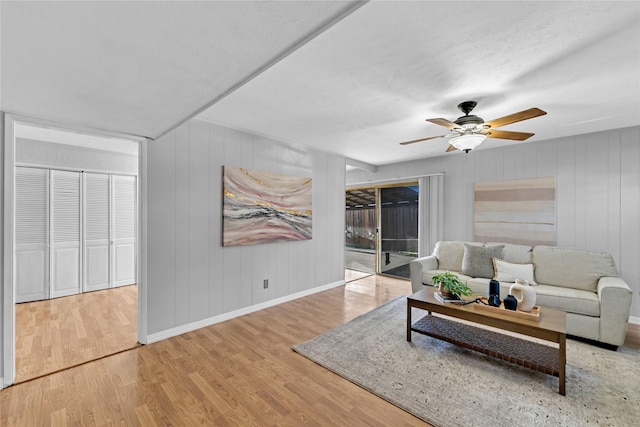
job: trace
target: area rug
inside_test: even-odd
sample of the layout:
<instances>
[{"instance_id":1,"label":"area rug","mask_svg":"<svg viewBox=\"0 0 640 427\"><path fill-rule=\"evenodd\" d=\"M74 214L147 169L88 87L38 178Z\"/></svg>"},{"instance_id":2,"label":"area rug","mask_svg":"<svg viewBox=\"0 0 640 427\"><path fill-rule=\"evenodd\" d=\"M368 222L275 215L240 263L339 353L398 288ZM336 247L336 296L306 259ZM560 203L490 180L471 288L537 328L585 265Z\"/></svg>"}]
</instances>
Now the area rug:
<instances>
[{"instance_id":1,"label":"area rug","mask_svg":"<svg viewBox=\"0 0 640 427\"><path fill-rule=\"evenodd\" d=\"M399 297L345 324L293 348L296 352L435 426L582 426L586 425L637 426L640 419L640 351L622 347L616 352L573 340L567 340L566 397L558 394L558 379L505 362L414 332L411 343L406 341L406 297ZM414 309L414 321L425 315L424 311Z\"/></svg>"}]
</instances>

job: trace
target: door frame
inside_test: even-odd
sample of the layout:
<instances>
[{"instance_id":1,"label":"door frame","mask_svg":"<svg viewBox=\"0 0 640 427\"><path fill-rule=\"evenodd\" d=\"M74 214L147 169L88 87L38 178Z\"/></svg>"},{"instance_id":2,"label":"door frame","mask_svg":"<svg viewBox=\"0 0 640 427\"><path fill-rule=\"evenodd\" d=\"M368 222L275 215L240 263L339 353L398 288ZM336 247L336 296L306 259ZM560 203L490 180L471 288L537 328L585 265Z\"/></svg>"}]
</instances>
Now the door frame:
<instances>
[{"instance_id":1,"label":"door frame","mask_svg":"<svg viewBox=\"0 0 640 427\"><path fill-rule=\"evenodd\" d=\"M104 131L99 131L77 126L72 126L10 113L0 113L0 133L3 138L4 149L0 151L0 155L4 155L2 162L4 167L3 224L3 235L2 256L3 270L2 351L2 373L0 389L11 385L15 382L16 370L15 360L16 353L15 269L14 270L15 229L15 125L19 123L49 127L74 132L127 139L138 143L138 158L137 201L136 262L137 266L136 275L138 290L138 341L142 344L147 344L147 321L146 248L146 229L146 197L146 146L148 139L143 137Z\"/></svg>"},{"instance_id":2,"label":"door frame","mask_svg":"<svg viewBox=\"0 0 640 427\"><path fill-rule=\"evenodd\" d=\"M394 182L383 182L375 183L373 182L368 185L358 185L345 188L345 192L356 190L375 190L375 231L375 255L374 274L381 275L387 275L382 270L381 260L382 252L382 216L381 193L381 189L386 188L413 186L419 186L420 182L412 178L402 179L394 180Z\"/></svg>"}]
</instances>

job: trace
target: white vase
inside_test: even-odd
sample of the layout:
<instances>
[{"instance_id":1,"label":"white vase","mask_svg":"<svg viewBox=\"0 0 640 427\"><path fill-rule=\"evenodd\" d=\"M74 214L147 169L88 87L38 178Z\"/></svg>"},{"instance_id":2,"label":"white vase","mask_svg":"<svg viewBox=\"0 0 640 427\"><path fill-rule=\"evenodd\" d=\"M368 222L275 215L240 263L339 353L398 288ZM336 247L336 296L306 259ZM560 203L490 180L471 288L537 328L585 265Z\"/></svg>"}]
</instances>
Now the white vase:
<instances>
[{"instance_id":1,"label":"white vase","mask_svg":"<svg viewBox=\"0 0 640 427\"><path fill-rule=\"evenodd\" d=\"M535 305L536 301L536 293L534 289L530 286L527 280L518 279L509 289L509 293L515 297L518 303L516 308L521 311L530 312Z\"/></svg>"}]
</instances>

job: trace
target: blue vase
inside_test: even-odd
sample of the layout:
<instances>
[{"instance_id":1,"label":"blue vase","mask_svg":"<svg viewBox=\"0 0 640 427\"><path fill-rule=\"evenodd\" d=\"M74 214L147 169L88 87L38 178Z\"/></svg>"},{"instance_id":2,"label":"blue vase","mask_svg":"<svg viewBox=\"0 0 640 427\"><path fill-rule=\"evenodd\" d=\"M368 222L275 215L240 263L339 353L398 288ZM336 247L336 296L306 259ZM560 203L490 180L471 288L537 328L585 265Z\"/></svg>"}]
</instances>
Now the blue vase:
<instances>
[{"instance_id":1,"label":"blue vase","mask_svg":"<svg viewBox=\"0 0 640 427\"><path fill-rule=\"evenodd\" d=\"M516 299L513 295L508 295L503 301L504 307L507 309L515 311L517 309L517 305L518 303Z\"/></svg>"}]
</instances>

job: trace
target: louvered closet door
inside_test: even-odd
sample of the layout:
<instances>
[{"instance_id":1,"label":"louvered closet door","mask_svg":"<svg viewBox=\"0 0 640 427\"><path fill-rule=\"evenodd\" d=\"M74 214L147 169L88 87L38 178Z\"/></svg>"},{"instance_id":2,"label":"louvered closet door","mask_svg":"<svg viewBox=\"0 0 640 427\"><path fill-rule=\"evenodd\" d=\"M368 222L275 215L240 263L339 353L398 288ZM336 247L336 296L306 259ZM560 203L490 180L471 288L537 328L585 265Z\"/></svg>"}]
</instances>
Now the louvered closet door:
<instances>
[{"instance_id":1,"label":"louvered closet door","mask_svg":"<svg viewBox=\"0 0 640 427\"><path fill-rule=\"evenodd\" d=\"M81 262L80 237L81 219L80 173L74 172L51 170L50 175L50 192L51 262L51 298L80 293Z\"/></svg>"},{"instance_id":2,"label":"louvered closet door","mask_svg":"<svg viewBox=\"0 0 640 427\"><path fill-rule=\"evenodd\" d=\"M42 169L16 167L15 175L15 251L16 303L47 299L49 298L49 261L47 245L48 239L47 203L48 199L48 170Z\"/></svg>"},{"instance_id":3,"label":"louvered closet door","mask_svg":"<svg viewBox=\"0 0 640 427\"><path fill-rule=\"evenodd\" d=\"M113 175L112 179L113 197L112 195L113 205L112 215L113 223L113 286L119 286L132 284L136 283L136 177Z\"/></svg>"},{"instance_id":4,"label":"louvered closet door","mask_svg":"<svg viewBox=\"0 0 640 427\"><path fill-rule=\"evenodd\" d=\"M99 290L109 288L110 284L110 229L109 225L110 209L110 179L108 174L83 173L83 180L84 190L83 194L84 214L83 218L84 224L84 258L83 281L83 292Z\"/></svg>"}]
</instances>

